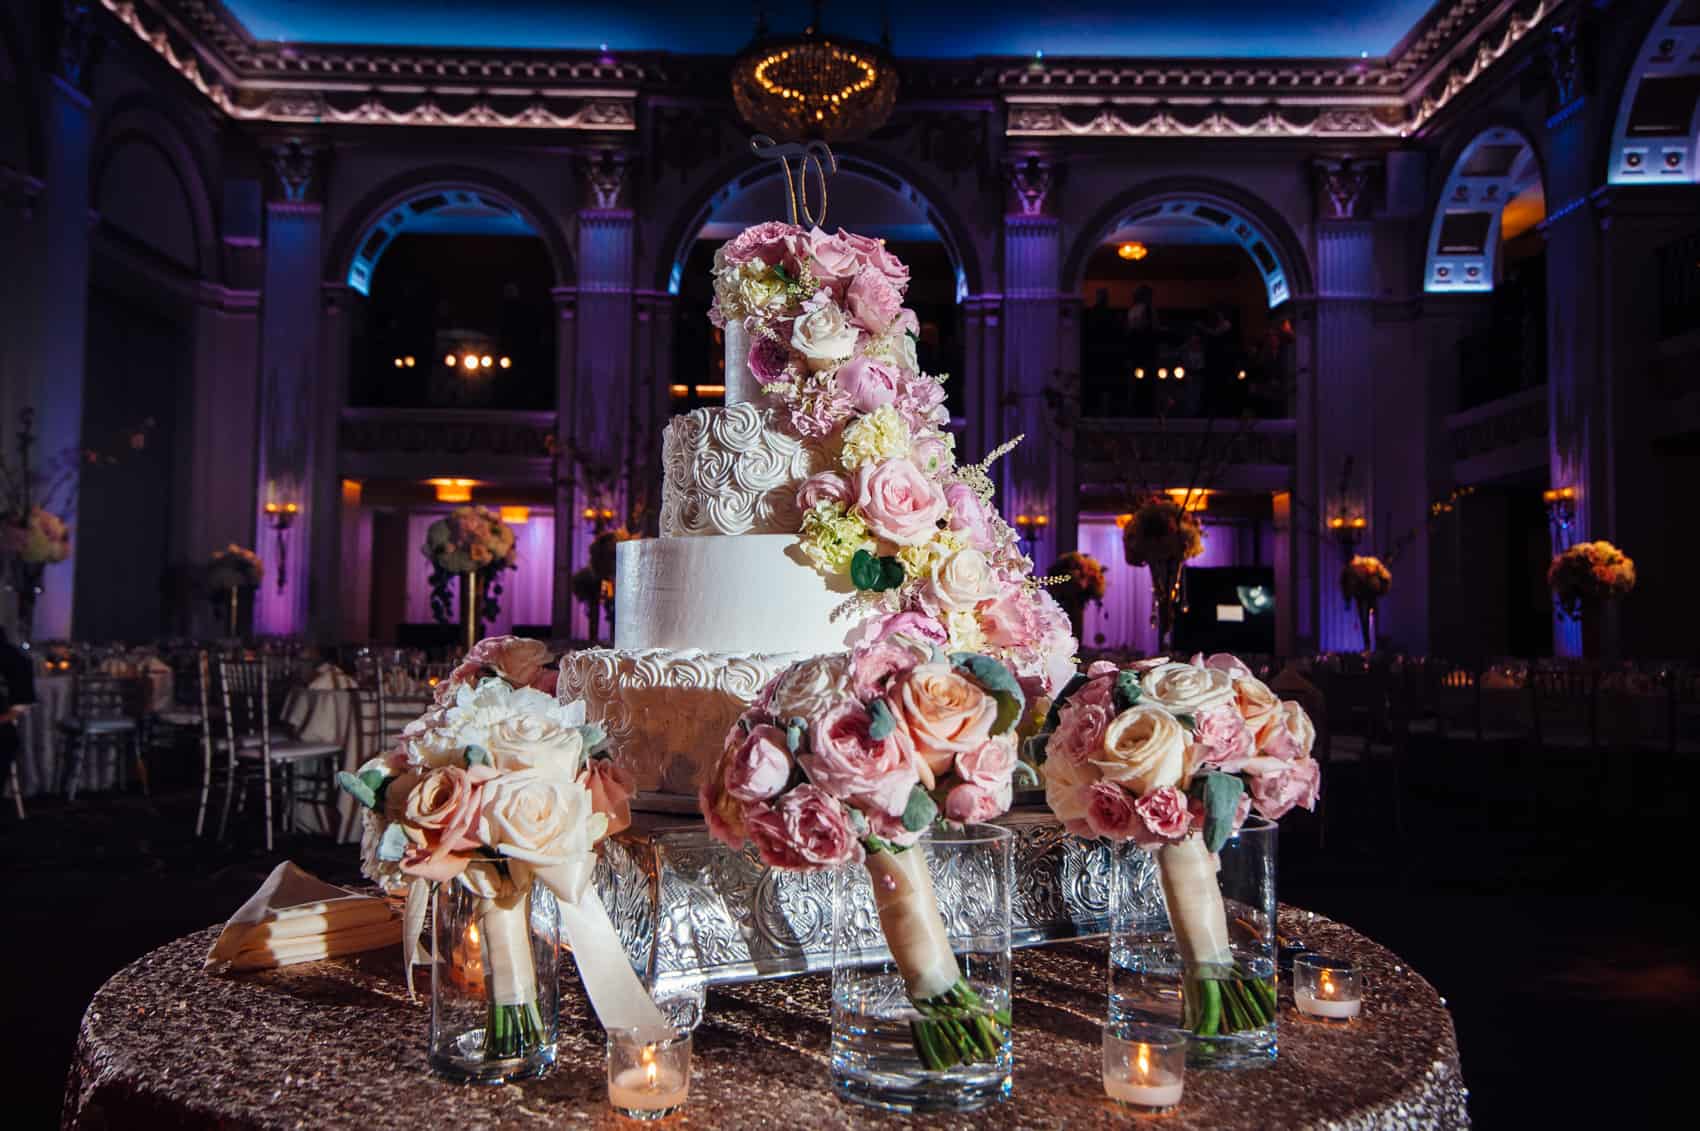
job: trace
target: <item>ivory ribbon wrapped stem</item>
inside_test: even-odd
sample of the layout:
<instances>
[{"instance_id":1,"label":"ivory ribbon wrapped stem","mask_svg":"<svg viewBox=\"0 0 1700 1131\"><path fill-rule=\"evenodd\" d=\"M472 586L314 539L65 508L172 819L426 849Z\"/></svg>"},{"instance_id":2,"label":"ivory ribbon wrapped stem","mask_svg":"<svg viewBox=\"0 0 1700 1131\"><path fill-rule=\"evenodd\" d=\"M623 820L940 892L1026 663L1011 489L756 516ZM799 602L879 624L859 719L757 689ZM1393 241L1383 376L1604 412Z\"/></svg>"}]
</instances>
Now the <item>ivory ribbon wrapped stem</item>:
<instances>
[{"instance_id":1,"label":"ivory ribbon wrapped stem","mask_svg":"<svg viewBox=\"0 0 1700 1131\"><path fill-rule=\"evenodd\" d=\"M1218 861L1208 850L1201 836L1195 833L1178 842L1157 847L1155 855L1178 951L1189 966L1233 963L1224 904L1217 879Z\"/></svg>"},{"instance_id":2,"label":"ivory ribbon wrapped stem","mask_svg":"<svg viewBox=\"0 0 1700 1131\"><path fill-rule=\"evenodd\" d=\"M528 890L510 899L482 899L478 906L479 944L491 1003L495 1005L527 1005L537 1001L536 973L531 946Z\"/></svg>"},{"instance_id":3,"label":"ivory ribbon wrapped stem","mask_svg":"<svg viewBox=\"0 0 1700 1131\"><path fill-rule=\"evenodd\" d=\"M933 999L949 991L961 977L937 904L924 849L916 846L901 852L883 851L867 855L866 866L871 876L875 902L885 939L913 1000Z\"/></svg>"}]
</instances>

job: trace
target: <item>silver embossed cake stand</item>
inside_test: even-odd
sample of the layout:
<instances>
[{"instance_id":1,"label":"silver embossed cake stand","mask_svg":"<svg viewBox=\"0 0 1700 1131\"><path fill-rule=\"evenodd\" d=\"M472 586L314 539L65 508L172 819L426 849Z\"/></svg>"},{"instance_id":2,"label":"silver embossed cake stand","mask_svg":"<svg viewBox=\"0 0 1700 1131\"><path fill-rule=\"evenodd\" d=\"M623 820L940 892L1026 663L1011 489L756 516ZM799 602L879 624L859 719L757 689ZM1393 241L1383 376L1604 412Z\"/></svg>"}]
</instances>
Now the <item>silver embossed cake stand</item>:
<instances>
[{"instance_id":1,"label":"silver embossed cake stand","mask_svg":"<svg viewBox=\"0 0 1700 1131\"><path fill-rule=\"evenodd\" d=\"M700 994L707 984L754 981L831 968L832 962L832 875L772 872L758 862L752 850L733 851L711 838L695 810L694 799L644 795L631 827L606 843L596 877L601 897L620 933L629 957L659 998ZM1102 933L1108 929L1110 856L1105 846L1070 836L1035 796L995 822L1014 830L1015 844L1012 932L1015 947ZM870 901L864 949L869 961L886 954ZM941 878L941 903L948 902L948 876Z\"/></svg>"}]
</instances>

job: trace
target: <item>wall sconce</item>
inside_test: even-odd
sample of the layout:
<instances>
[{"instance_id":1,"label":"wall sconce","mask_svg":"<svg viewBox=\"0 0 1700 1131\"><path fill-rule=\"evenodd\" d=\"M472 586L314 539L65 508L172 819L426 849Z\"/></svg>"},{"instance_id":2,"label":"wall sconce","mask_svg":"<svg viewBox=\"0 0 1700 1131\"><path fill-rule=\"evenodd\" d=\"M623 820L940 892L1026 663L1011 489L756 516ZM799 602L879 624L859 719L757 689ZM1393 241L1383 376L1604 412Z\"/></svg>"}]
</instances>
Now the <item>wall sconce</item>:
<instances>
[{"instance_id":1,"label":"wall sconce","mask_svg":"<svg viewBox=\"0 0 1700 1131\"><path fill-rule=\"evenodd\" d=\"M1188 512L1206 511L1211 490L1204 488L1168 488L1165 492L1173 502Z\"/></svg>"},{"instance_id":2,"label":"wall sconce","mask_svg":"<svg viewBox=\"0 0 1700 1131\"><path fill-rule=\"evenodd\" d=\"M277 562L277 588L280 592L285 588L287 581L287 542L284 536L286 531L292 527L300 511L299 503L291 502L267 501L263 507L268 526L275 532L275 539Z\"/></svg>"},{"instance_id":3,"label":"wall sconce","mask_svg":"<svg viewBox=\"0 0 1700 1131\"><path fill-rule=\"evenodd\" d=\"M1327 519L1327 525L1330 533L1348 556L1364 538L1367 527L1367 519L1360 515L1351 516L1337 515Z\"/></svg>"},{"instance_id":4,"label":"wall sconce","mask_svg":"<svg viewBox=\"0 0 1700 1131\"><path fill-rule=\"evenodd\" d=\"M498 508L499 517L503 523L511 526L528 524L530 507L522 505L503 505Z\"/></svg>"},{"instance_id":5,"label":"wall sconce","mask_svg":"<svg viewBox=\"0 0 1700 1131\"><path fill-rule=\"evenodd\" d=\"M1573 485L1550 489L1543 492L1543 500L1555 532L1562 536L1566 533L1574 520L1577 491Z\"/></svg>"},{"instance_id":6,"label":"wall sconce","mask_svg":"<svg viewBox=\"0 0 1700 1131\"><path fill-rule=\"evenodd\" d=\"M447 503L466 503L471 501L473 487L481 485L478 480L465 478L435 478L424 481L434 488L437 501Z\"/></svg>"},{"instance_id":7,"label":"wall sconce","mask_svg":"<svg viewBox=\"0 0 1700 1131\"><path fill-rule=\"evenodd\" d=\"M1013 520L1019 540L1025 549L1030 550L1032 541L1040 536L1048 527L1050 519L1048 515L1042 512L1018 513Z\"/></svg>"},{"instance_id":8,"label":"wall sconce","mask_svg":"<svg viewBox=\"0 0 1700 1131\"><path fill-rule=\"evenodd\" d=\"M604 531L615 519L615 511L609 507L587 506L580 512L589 529L598 534Z\"/></svg>"}]
</instances>

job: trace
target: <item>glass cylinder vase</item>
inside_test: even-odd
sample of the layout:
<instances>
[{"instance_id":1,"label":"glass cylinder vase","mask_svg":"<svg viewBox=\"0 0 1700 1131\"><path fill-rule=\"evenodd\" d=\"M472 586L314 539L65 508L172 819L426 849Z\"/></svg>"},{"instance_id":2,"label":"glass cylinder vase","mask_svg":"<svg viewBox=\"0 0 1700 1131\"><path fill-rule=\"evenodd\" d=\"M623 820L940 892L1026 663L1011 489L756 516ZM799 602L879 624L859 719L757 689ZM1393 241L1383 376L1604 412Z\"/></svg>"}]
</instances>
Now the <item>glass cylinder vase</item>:
<instances>
[{"instance_id":1,"label":"glass cylinder vase","mask_svg":"<svg viewBox=\"0 0 1700 1131\"><path fill-rule=\"evenodd\" d=\"M1241 1068L1270 1063L1277 1055L1275 930L1277 825L1254 816L1213 858L1197 833L1180 843L1147 849L1128 841L1114 846L1112 872L1108 1011L1111 1024L1153 1024L1188 1032L1188 1063L1198 1068Z\"/></svg>"},{"instance_id":2,"label":"glass cylinder vase","mask_svg":"<svg viewBox=\"0 0 1700 1131\"><path fill-rule=\"evenodd\" d=\"M560 935L559 913L553 895L539 883L517 888L505 863L473 863L462 879L436 886L432 910L433 960L429 1061L434 1071L452 1080L497 1083L543 1075L555 1061L558 1030L557 972Z\"/></svg>"},{"instance_id":3,"label":"glass cylinder vase","mask_svg":"<svg viewBox=\"0 0 1700 1131\"><path fill-rule=\"evenodd\" d=\"M870 854L867 863L840 868L834 877L831 1074L835 1090L845 1099L900 1112L967 1111L1007 1096L1012 1084L1013 1058L1010 1035L1012 836L1008 829L987 825L935 828L908 850Z\"/></svg>"}]
</instances>

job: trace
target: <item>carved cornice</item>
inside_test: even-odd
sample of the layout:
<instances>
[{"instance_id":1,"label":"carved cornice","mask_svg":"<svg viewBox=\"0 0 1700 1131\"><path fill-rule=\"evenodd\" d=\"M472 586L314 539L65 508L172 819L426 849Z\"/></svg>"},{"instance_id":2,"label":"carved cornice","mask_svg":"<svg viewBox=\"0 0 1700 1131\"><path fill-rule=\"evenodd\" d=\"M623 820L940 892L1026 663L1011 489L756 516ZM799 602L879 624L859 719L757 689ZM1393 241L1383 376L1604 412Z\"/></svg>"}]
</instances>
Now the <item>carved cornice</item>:
<instances>
[{"instance_id":1,"label":"carved cornice","mask_svg":"<svg viewBox=\"0 0 1700 1131\"><path fill-rule=\"evenodd\" d=\"M1009 109L1006 131L1012 137L1397 138L1420 129L1556 10L1564 0L1441 0L1387 58L1373 59L976 61L948 60L908 61L905 99L926 102L942 98L1002 99ZM217 0L99 0L114 17L232 119L254 122L560 129L607 132L636 130L638 101L726 101L724 59L648 52L615 57L589 51L471 51L273 43L254 40Z\"/></svg>"}]
</instances>

